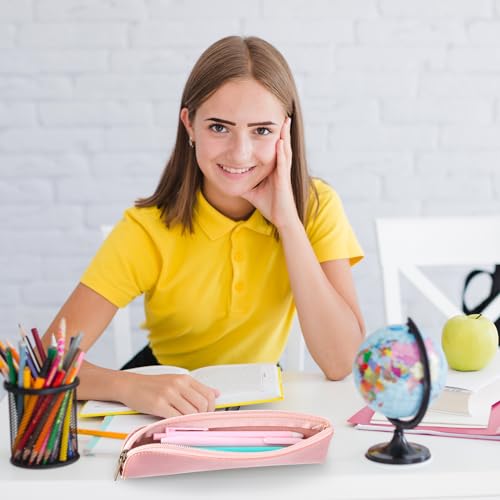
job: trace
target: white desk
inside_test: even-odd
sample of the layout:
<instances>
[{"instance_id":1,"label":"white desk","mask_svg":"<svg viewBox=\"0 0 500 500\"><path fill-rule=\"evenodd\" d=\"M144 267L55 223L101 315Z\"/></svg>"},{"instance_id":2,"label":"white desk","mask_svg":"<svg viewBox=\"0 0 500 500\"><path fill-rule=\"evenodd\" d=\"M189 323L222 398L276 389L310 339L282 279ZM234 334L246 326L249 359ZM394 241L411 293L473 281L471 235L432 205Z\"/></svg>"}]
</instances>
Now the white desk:
<instances>
[{"instance_id":1,"label":"white desk","mask_svg":"<svg viewBox=\"0 0 500 500\"><path fill-rule=\"evenodd\" d=\"M0 498L9 498L15 492L23 498L66 498L73 493L76 498L99 498L136 499L168 498L178 500L197 498L233 499L334 499L338 498L361 499L367 498L388 499L415 498L500 498L500 442L408 435L409 440L418 442L430 448L433 457L426 463L407 466L391 466L374 463L364 458L364 454L370 445L389 440L392 434L354 430L345 420L361 407L362 402L354 387L351 377L341 382L328 382L319 374L288 374L284 377L285 401L264 407L313 413L330 418L335 430L326 463L319 465L290 466L218 471L151 478L112 481L117 459L109 456L82 457L73 465L49 470L27 470L10 465L9 459L8 416L6 397L0 404Z\"/></svg>"}]
</instances>

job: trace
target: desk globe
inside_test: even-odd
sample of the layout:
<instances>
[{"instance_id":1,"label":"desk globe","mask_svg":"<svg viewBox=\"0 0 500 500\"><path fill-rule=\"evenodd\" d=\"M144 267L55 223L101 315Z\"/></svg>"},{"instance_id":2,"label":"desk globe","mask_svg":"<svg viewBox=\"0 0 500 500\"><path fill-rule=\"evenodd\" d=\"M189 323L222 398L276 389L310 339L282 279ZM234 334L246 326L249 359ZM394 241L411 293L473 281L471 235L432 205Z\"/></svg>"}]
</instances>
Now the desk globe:
<instances>
[{"instance_id":1,"label":"desk globe","mask_svg":"<svg viewBox=\"0 0 500 500\"><path fill-rule=\"evenodd\" d=\"M395 427L393 438L390 443L381 443L370 448L364 456L373 461L391 464L408 464L421 462L430 458L430 451L424 446L407 442L403 430L415 427L422 419L430 402L440 393L446 383L447 363L442 348L429 338L424 339L413 321L409 317L406 325L391 325L376 331L367 337L356 356L353 369L355 385L366 402L371 409L384 415ZM399 420L410 416L411 420Z\"/></svg>"}]
</instances>

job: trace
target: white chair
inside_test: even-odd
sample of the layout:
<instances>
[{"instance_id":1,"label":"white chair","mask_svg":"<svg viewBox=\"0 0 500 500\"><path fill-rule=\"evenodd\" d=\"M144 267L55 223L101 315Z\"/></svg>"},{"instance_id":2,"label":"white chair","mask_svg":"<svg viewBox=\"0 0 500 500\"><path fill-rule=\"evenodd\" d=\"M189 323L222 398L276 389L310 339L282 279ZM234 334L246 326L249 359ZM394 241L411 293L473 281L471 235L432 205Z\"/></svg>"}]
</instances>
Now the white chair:
<instances>
[{"instance_id":1,"label":"white chair","mask_svg":"<svg viewBox=\"0 0 500 500\"><path fill-rule=\"evenodd\" d=\"M130 318L129 307L119 308L113 319L110 326L113 333L115 356L115 363L117 368L121 367L135 354L133 350L131 322ZM305 344L296 319L286 347L285 358L285 369L295 371L304 371L305 359ZM101 225L101 237L105 239L109 234L113 227L112 225Z\"/></svg>"},{"instance_id":2,"label":"white chair","mask_svg":"<svg viewBox=\"0 0 500 500\"><path fill-rule=\"evenodd\" d=\"M419 270L418 266L481 266L500 263L500 216L459 216L450 217L381 218L376 220L376 229L380 263L382 272L385 301L385 319L388 324L405 322L401 305L400 274L405 276L433 305L447 317L462 313L461 306L450 301L440 289ZM494 321L500 316L500 294L487 308L482 314Z\"/></svg>"}]
</instances>

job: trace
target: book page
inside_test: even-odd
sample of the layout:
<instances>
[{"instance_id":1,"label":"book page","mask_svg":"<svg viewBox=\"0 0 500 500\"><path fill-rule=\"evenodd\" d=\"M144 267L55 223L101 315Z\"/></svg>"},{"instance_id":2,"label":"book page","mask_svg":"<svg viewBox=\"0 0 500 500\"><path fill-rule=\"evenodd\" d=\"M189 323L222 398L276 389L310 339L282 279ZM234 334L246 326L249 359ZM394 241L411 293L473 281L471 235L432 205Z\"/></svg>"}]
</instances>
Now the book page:
<instances>
[{"instance_id":1,"label":"book page","mask_svg":"<svg viewBox=\"0 0 500 500\"><path fill-rule=\"evenodd\" d=\"M216 400L216 407L243 405L282 399L282 393L280 368L272 363L255 363L251 364L239 364L217 365L200 368L191 372L192 376L201 383L219 390L221 394Z\"/></svg>"},{"instance_id":2,"label":"book page","mask_svg":"<svg viewBox=\"0 0 500 500\"><path fill-rule=\"evenodd\" d=\"M486 434L478 432L473 432L467 429L462 432L455 432L441 431L433 429L421 429L417 428L405 429L405 434L412 434L431 435L447 437L451 437L475 439L485 440L500 441L500 435ZM394 427L384 427L367 424L356 424L354 428L361 430L394 432Z\"/></svg>"},{"instance_id":3,"label":"book page","mask_svg":"<svg viewBox=\"0 0 500 500\"><path fill-rule=\"evenodd\" d=\"M429 425L433 426L454 427L461 427L465 428L470 427L482 427L486 428L488 424L490 413L477 415L473 417L464 415L428 410L419 425L422 426ZM390 424L386 417L376 411L371 419L371 423L375 423Z\"/></svg>"},{"instance_id":4,"label":"book page","mask_svg":"<svg viewBox=\"0 0 500 500\"><path fill-rule=\"evenodd\" d=\"M100 401L94 400L90 400L84 403L79 413L79 417L84 418L100 416L119 415L124 415L137 413L137 412L118 402ZM178 374L189 374L189 371L183 368L165 365L153 365L149 366L133 368L125 371L142 374L149 375Z\"/></svg>"}]
</instances>

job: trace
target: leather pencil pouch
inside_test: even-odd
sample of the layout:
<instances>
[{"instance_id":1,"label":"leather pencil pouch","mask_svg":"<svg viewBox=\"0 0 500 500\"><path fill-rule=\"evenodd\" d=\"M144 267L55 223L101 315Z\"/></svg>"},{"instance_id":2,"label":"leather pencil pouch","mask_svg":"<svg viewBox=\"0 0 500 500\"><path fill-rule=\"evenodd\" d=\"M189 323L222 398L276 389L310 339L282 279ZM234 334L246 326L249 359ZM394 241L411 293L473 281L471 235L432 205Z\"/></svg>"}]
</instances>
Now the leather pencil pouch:
<instances>
[{"instance_id":1,"label":"leather pencil pouch","mask_svg":"<svg viewBox=\"0 0 500 500\"><path fill-rule=\"evenodd\" d=\"M324 417L294 412L270 410L247 410L243 411L209 412L171 417L137 429L130 433L123 444L118 463L115 479L119 476L124 479L226 469L285 465L321 463L325 461L333 432L332 424ZM288 446L270 448L263 451L235 451L223 451L175 443L163 443L158 440L158 434L179 429L186 431L215 431L219 436L222 431L230 431L234 434L243 431L254 431L246 434L271 434L275 431L288 431L292 434L303 436Z\"/></svg>"}]
</instances>

